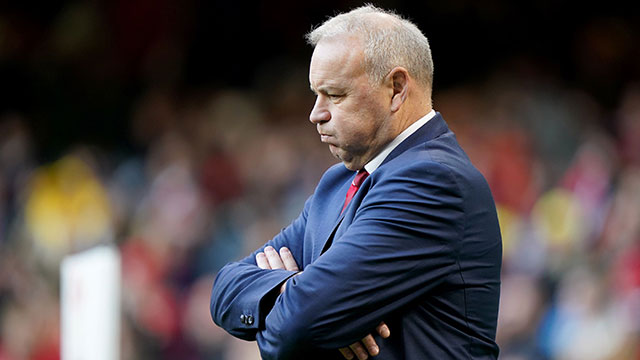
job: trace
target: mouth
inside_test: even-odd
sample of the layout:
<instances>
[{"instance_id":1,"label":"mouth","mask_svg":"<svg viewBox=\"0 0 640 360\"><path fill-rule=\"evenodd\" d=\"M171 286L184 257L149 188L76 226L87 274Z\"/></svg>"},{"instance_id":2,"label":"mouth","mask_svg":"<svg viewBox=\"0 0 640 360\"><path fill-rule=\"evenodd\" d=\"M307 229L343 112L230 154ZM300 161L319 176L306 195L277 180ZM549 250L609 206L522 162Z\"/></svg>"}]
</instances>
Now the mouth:
<instances>
[{"instance_id":1,"label":"mouth","mask_svg":"<svg viewBox=\"0 0 640 360\"><path fill-rule=\"evenodd\" d=\"M320 135L321 142L326 143L328 143L332 135L321 133L319 133Z\"/></svg>"}]
</instances>

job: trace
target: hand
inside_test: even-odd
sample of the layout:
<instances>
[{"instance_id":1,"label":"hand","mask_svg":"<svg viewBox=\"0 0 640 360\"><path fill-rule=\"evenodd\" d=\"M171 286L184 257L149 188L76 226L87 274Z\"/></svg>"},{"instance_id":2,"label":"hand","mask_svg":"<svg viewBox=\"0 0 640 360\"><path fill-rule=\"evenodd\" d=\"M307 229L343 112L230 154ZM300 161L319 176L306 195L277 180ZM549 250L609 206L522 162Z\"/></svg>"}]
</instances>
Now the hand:
<instances>
[{"instance_id":1,"label":"hand","mask_svg":"<svg viewBox=\"0 0 640 360\"><path fill-rule=\"evenodd\" d=\"M291 271L300 271L293 256L287 247L282 247L279 253L271 246L266 246L263 252L257 253L255 259L259 268L264 269L285 269ZM350 360L357 356L359 360L368 359L369 355L376 356L379 354L379 347L370 333L360 341L354 343L348 347L338 349L346 359ZM387 325L383 321L377 326L376 331L384 338L390 337L390 331ZM280 293L285 291L287 282L281 284Z\"/></svg>"},{"instance_id":2,"label":"hand","mask_svg":"<svg viewBox=\"0 0 640 360\"><path fill-rule=\"evenodd\" d=\"M292 271L299 271L297 264L292 254L287 247L282 247L279 254L272 246L266 246L263 252L259 252L255 258L257 265L262 269L284 269ZM281 294L286 290L286 281L281 285L280 292Z\"/></svg>"},{"instance_id":3,"label":"hand","mask_svg":"<svg viewBox=\"0 0 640 360\"><path fill-rule=\"evenodd\" d=\"M358 360L363 360L368 359L369 355L373 356L377 356L379 353L379 348L375 340L371 334L369 334L360 341L354 343L348 347L338 349L344 357L349 360L354 359L355 356L357 356ZM390 335L390 331L387 325L383 321L377 326L376 331L384 338L388 338Z\"/></svg>"}]
</instances>

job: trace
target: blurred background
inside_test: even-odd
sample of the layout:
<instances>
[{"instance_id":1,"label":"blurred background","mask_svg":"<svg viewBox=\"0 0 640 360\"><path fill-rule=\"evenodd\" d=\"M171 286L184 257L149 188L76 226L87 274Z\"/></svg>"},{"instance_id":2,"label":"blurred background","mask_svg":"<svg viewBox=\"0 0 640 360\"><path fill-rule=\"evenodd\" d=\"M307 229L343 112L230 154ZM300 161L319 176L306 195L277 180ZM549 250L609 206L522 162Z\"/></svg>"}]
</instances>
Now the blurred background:
<instances>
[{"instance_id":1,"label":"blurred background","mask_svg":"<svg viewBox=\"0 0 640 360\"><path fill-rule=\"evenodd\" d=\"M121 251L123 278L122 320L122 359L194 359L247 360L257 358L256 344L233 339L212 323L208 311L211 284L218 269L264 243L297 215L325 169L335 162L307 119L315 97L308 90L307 67L312 50L302 36L328 16L363 4L356 1L266 1L262 2L139 0L41 1L0 1L0 360L60 358L59 267L62 257L101 243L114 243ZM431 41L435 65L434 108L442 113L472 159L490 183L499 210L504 246L503 282L498 335L502 359L640 359L640 13L636 5L613 1L595 4L573 1L376 1L377 5L393 9L415 21Z\"/></svg>"}]
</instances>

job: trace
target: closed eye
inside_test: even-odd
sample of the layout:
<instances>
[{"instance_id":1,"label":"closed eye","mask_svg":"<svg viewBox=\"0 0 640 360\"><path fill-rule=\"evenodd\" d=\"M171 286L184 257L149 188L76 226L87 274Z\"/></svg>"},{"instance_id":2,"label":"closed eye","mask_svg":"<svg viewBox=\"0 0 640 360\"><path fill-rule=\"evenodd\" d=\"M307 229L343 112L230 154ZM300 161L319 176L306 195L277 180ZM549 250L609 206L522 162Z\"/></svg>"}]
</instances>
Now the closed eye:
<instances>
[{"instance_id":1,"label":"closed eye","mask_svg":"<svg viewBox=\"0 0 640 360\"><path fill-rule=\"evenodd\" d=\"M323 96L328 98L333 102L337 102L339 101L346 96L346 93L339 91L341 92L332 92L337 90L328 90L330 89L322 88L317 90L312 87L310 89L313 93L314 95L319 96Z\"/></svg>"}]
</instances>

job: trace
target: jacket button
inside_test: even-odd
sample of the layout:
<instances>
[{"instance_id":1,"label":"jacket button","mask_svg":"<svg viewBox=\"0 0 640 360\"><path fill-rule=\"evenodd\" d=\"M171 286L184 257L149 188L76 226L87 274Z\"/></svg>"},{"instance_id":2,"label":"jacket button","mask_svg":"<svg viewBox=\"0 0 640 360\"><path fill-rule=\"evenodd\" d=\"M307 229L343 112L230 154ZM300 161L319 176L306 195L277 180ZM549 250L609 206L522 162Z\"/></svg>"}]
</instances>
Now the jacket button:
<instances>
[{"instance_id":1,"label":"jacket button","mask_svg":"<svg viewBox=\"0 0 640 360\"><path fill-rule=\"evenodd\" d=\"M248 315L246 318L246 324L250 326L251 325L254 323L254 317L252 315Z\"/></svg>"},{"instance_id":2,"label":"jacket button","mask_svg":"<svg viewBox=\"0 0 640 360\"><path fill-rule=\"evenodd\" d=\"M243 314L241 315L240 316L240 320L242 324L246 324L247 322L247 316Z\"/></svg>"}]
</instances>

